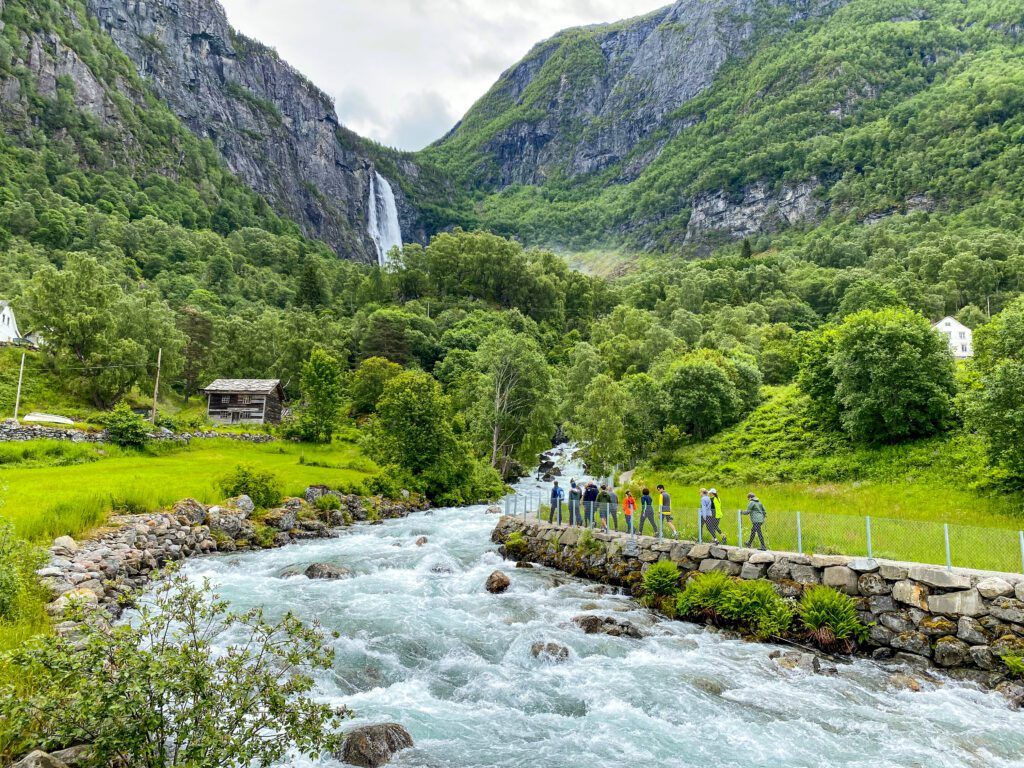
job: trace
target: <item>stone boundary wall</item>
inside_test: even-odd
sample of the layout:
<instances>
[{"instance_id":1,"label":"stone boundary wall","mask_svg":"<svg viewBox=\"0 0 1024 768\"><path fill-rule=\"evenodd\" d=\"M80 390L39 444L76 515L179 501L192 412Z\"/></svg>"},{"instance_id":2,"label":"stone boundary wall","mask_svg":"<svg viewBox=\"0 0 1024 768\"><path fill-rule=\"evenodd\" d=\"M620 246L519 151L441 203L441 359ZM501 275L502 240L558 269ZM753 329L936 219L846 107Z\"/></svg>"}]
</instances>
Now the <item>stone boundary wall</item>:
<instances>
[{"instance_id":1,"label":"stone boundary wall","mask_svg":"<svg viewBox=\"0 0 1024 768\"><path fill-rule=\"evenodd\" d=\"M532 561L578 576L630 589L636 594L647 566L662 559L676 562L686 579L691 573L719 571L741 579L769 579L782 596L796 598L809 586L824 583L857 599L862 619L871 626L870 638L858 653L880 660L896 659L914 664L940 667L951 677L993 687L1007 680L1001 655L1024 655L1024 576L957 569L950 571L932 566L863 558L762 551L641 536L631 539L627 534L592 532L602 551L588 556L577 547L583 529L502 516L491 538L503 548L512 533L521 532L527 543L525 554L516 553L516 559ZM1006 683L1019 689L1024 704L1024 685Z\"/></svg>"},{"instance_id":2,"label":"stone boundary wall","mask_svg":"<svg viewBox=\"0 0 1024 768\"><path fill-rule=\"evenodd\" d=\"M304 499L286 499L281 507L257 514L250 497L241 496L218 505L206 505L188 498L164 512L110 518L109 525L92 538L78 542L66 535L55 540L50 549L48 563L35 573L52 598L46 610L57 622L58 633L73 632L78 623L64 620L65 609L74 601L91 608L104 608L114 619L121 615L124 600L147 585L153 575L169 563L200 555L284 546L298 540L332 537L338 527L367 519L398 519L426 507L417 501L403 503L377 498L365 498L332 492L341 502L338 510L318 510ZM272 533L272 540L260 539L255 518Z\"/></svg>"},{"instance_id":3,"label":"stone boundary wall","mask_svg":"<svg viewBox=\"0 0 1024 768\"><path fill-rule=\"evenodd\" d=\"M9 420L0 423L0 442L24 442L44 439L78 443L106 443L108 439L105 431L93 432L70 428L62 428L17 424ZM222 438L257 444L271 443L276 439L272 435L260 433L221 433L208 430L178 433L168 433L158 432L150 435L151 439L158 441L174 441L187 442L193 439L209 439Z\"/></svg>"}]
</instances>

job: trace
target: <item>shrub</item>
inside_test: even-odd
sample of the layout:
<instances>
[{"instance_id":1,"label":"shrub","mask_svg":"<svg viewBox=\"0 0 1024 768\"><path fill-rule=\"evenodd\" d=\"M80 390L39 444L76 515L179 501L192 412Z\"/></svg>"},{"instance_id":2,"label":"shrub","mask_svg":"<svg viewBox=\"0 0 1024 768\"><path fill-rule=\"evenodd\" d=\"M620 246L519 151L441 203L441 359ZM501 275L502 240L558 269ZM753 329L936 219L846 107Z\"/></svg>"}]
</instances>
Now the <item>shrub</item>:
<instances>
[{"instance_id":1,"label":"shrub","mask_svg":"<svg viewBox=\"0 0 1024 768\"><path fill-rule=\"evenodd\" d=\"M521 559L528 552L528 543L522 532L516 531L511 534L504 544L504 549L507 556L511 559Z\"/></svg>"},{"instance_id":2,"label":"shrub","mask_svg":"<svg viewBox=\"0 0 1024 768\"><path fill-rule=\"evenodd\" d=\"M793 610L787 602L779 596L770 582L764 580L732 581L721 595L719 611L722 617L748 630L760 640L783 636L789 628L793 619Z\"/></svg>"},{"instance_id":3,"label":"shrub","mask_svg":"<svg viewBox=\"0 0 1024 768\"><path fill-rule=\"evenodd\" d=\"M677 610L680 615L693 619L706 620L716 623L721 619L721 610L725 593L729 590L733 583L732 579L723 572L714 571L707 573L697 574L687 582L684 589L677 602Z\"/></svg>"},{"instance_id":4,"label":"shrub","mask_svg":"<svg viewBox=\"0 0 1024 768\"><path fill-rule=\"evenodd\" d=\"M591 556L599 554L603 551L603 544L598 540L594 536L590 529L584 529L579 538L577 544L577 548L580 554L584 556Z\"/></svg>"},{"instance_id":5,"label":"shrub","mask_svg":"<svg viewBox=\"0 0 1024 768\"><path fill-rule=\"evenodd\" d=\"M1011 655L1002 656L1002 661L1008 669L1011 677L1015 678L1024 679L1024 657Z\"/></svg>"},{"instance_id":6,"label":"shrub","mask_svg":"<svg viewBox=\"0 0 1024 768\"><path fill-rule=\"evenodd\" d=\"M327 494L317 498L314 503L316 509L323 512L341 510L341 501L339 497L333 494Z\"/></svg>"},{"instance_id":7,"label":"shrub","mask_svg":"<svg viewBox=\"0 0 1024 768\"><path fill-rule=\"evenodd\" d=\"M658 598L673 597L679 593L679 587L680 571L674 562L663 560L650 565L644 574L642 583L644 595Z\"/></svg>"},{"instance_id":8,"label":"shrub","mask_svg":"<svg viewBox=\"0 0 1024 768\"><path fill-rule=\"evenodd\" d=\"M107 419L105 425L109 440L117 446L129 448L143 448L149 440L148 426L145 420L140 416L132 411L126 403L121 402L114 409Z\"/></svg>"},{"instance_id":9,"label":"shrub","mask_svg":"<svg viewBox=\"0 0 1024 768\"><path fill-rule=\"evenodd\" d=\"M0 709L14 729L34 736L33 742L44 751L80 742L85 734L92 746L91 765L128 765L140 768L167 768L185 765L213 765L231 767L277 764L290 750L313 755L339 747L338 725L346 713L309 696L315 686L309 670L332 668L333 654L320 630L308 628L291 615L269 625L258 610L236 615L205 586L192 585L182 576L158 581L153 597L144 599L136 621L111 627L97 614L87 615L75 637L37 636L2 659L39 686L28 692L0 686ZM227 645L223 654L214 650Z\"/></svg>"},{"instance_id":10,"label":"shrub","mask_svg":"<svg viewBox=\"0 0 1024 768\"><path fill-rule=\"evenodd\" d=\"M43 553L27 543L15 537L13 526L5 520L0 519L0 621L16 621L22 617L28 604L38 597L35 593L37 589L34 571L42 565L44 558Z\"/></svg>"},{"instance_id":11,"label":"shrub","mask_svg":"<svg viewBox=\"0 0 1024 768\"><path fill-rule=\"evenodd\" d=\"M284 496L280 481L273 473L259 470L251 466L238 464L232 472L220 480L220 487L226 496L231 497L247 494L258 508L269 508L278 504Z\"/></svg>"},{"instance_id":12,"label":"shrub","mask_svg":"<svg viewBox=\"0 0 1024 768\"><path fill-rule=\"evenodd\" d=\"M800 602L798 610L801 620L811 639L825 651L838 651L851 654L858 642L862 642L867 638L868 628L859 618L856 603L852 598L829 587L817 586L805 592Z\"/></svg>"}]
</instances>

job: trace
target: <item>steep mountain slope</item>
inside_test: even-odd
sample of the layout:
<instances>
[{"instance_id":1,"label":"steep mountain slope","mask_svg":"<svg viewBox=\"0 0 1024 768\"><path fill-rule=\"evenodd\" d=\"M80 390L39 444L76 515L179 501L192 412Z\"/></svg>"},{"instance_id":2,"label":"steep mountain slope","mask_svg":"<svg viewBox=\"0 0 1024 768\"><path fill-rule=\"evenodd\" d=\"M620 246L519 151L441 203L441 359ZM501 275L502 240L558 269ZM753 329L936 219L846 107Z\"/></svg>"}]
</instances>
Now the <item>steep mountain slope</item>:
<instances>
[{"instance_id":1,"label":"steep mountain slope","mask_svg":"<svg viewBox=\"0 0 1024 768\"><path fill-rule=\"evenodd\" d=\"M1011 203L1024 178L1018 162L1021 90L1024 86L1024 6L1001 0L851 0L831 2L808 0L681 0L669 8L634 21L568 31L536 47L523 62L509 70L450 135L423 153L423 162L433 162L476 191L474 222L534 242L576 249L609 243L643 249L673 250L688 245L703 247L824 220L869 222L884 216L915 211L959 213L1005 191Z\"/></svg>"},{"instance_id":2,"label":"steep mountain slope","mask_svg":"<svg viewBox=\"0 0 1024 768\"><path fill-rule=\"evenodd\" d=\"M382 155L341 125L331 99L269 49L232 31L217 0L185 0L176 3L140 2L136 0L88 0L89 9L145 79L198 136L212 139L232 170L272 203L280 214L300 223L304 234L326 241L343 257L366 261L376 260L376 253L367 231L370 180ZM396 184L400 216L407 239L420 241L426 236L417 214ZM415 168L406 160L400 162L407 173L415 174Z\"/></svg>"}]
</instances>

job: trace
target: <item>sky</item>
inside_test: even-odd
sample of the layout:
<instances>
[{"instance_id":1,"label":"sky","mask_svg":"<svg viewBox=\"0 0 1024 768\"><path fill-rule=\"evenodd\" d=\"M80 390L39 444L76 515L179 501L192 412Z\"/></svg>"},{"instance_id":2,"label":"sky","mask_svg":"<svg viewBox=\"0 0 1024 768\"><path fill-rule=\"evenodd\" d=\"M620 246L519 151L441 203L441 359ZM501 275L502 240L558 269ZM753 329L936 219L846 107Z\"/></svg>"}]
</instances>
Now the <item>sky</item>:
<instances>
[{"instance_id":1,"label":"sky","mask_svg":"<svg viewBox=\"0 0 1024 768\"><path fill-rule=\"evenodd\" d=\"M335 99L341 121L355 132L384 144L408 150L418 150L446 133L507 68L519 60L538 42L567 27L618 20L643 14L668 4L669 0L222 0L233 28L278 50L279 54Z\"/></svg>"}]
</instances>

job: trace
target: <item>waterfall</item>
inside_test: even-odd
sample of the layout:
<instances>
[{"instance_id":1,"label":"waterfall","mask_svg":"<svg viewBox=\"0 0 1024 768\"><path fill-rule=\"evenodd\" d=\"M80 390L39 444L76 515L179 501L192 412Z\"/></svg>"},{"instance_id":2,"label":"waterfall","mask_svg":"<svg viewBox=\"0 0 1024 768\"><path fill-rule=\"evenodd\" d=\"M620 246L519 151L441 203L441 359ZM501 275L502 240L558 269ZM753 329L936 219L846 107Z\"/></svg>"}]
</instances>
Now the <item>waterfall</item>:
<instances>
[{"instance_id":1,"label":"waterfall","mask_svg":"<svg viewBox=\"0 0 1024 768\"><path fill-rule=\"evenodd\" d=\"M370 179L370 186L368 208L368 219L369 233L376 246L378 255L378 262L382 267L388 263L390 250L395 247L401 248L403 244L396 202L392 187L386 178L375 170Z\"/></svg>"}]
</instances>

